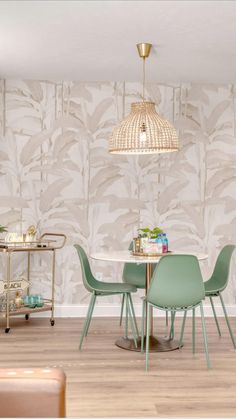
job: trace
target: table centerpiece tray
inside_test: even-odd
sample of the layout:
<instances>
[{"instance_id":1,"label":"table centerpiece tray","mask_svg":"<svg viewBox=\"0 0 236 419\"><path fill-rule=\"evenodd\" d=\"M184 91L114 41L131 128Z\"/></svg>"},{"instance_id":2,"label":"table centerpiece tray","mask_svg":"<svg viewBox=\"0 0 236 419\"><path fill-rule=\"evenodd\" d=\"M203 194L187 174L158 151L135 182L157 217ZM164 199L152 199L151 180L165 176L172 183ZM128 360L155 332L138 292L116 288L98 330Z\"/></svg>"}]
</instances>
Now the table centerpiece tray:
<instances>
[{"instance_id":1,"label":"table centerpiece tray","mask_svg":"<svg viewBox=\"0 0 236 419\"><path fill-rule=\"evenodd\" d=\"M161 257L163 256L172 254L172 252L170 251L163 253L153 253L139 252L131 251L131 255L135 256L146 257Z\"/></svg>"}]
</instances>

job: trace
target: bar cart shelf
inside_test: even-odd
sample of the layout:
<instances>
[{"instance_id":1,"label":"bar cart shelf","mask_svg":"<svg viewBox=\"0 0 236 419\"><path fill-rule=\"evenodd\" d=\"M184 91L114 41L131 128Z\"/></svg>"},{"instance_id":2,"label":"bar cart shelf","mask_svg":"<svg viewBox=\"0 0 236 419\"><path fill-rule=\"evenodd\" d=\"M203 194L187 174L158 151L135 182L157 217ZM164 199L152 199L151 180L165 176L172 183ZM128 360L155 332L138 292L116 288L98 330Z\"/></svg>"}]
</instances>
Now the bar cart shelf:
<instances>
[{"instance_id":1,"label":"bar cart shelf","mask_svg":"<svg viewBox=\"0 0 236 419\"><path fill-rule=\"evenodd\" d=\"M10 318L19 315L24 315L26 320L29 320L30 314L51 311L50 322L53 327L55 323L54 314L55 268L55 262L56 250L61 248L65 245L66 239L66 235L59 233L44 233L37 241L31 242L15 242L7 243L3 241L0 241L0 253L6 254L7 258L7 277L5 282L4 291L6 294L6 310L0 312L0 317L6 317L6 324L5 333L10 332ZM44 305L40 307L33 307L23 306L14 310L10 311L10 293L15 290L11 288L12 283L17 282L11 279L11 263L12 255L17 252L26 252L28 255L27 278L28 283L27 292L29 295L30 279L30 255L34 252L52 252L52 264L51 287L51 299L44 299ZM62 237L62 242L58 244L58 240L54 240ZM52 235L55 239L49 239Z\"/></svg>"}]
</instances>

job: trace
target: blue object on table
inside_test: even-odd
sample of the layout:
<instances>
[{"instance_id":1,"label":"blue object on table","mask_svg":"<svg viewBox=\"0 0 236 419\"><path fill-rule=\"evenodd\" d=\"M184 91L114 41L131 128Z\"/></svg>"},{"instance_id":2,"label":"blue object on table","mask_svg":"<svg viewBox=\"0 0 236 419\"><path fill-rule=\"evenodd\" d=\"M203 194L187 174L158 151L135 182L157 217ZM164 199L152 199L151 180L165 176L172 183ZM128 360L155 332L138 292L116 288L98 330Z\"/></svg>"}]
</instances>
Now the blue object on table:
<instances>
[{"instance_id":1,"label":"blue object on table","mask_svg":"<svg viewBox=\"0 0 236 419\"><path fill-rule=\"evenodd\" d=\"M158 253L162 253L163 245L162 239L162 235L160 233L157 237L158 252Z\"/></svg>"},{"instance_id":2,"label":"blue object on table","mask_svg":"<svg viewBox=\"0 0 236 419\"><path fill-rule=\"evenodd\" d=\"M168 242L167 235L165 234L163 234L162 237L163 253L167 253L168 251Z\"/></svg>"}]
</instances>

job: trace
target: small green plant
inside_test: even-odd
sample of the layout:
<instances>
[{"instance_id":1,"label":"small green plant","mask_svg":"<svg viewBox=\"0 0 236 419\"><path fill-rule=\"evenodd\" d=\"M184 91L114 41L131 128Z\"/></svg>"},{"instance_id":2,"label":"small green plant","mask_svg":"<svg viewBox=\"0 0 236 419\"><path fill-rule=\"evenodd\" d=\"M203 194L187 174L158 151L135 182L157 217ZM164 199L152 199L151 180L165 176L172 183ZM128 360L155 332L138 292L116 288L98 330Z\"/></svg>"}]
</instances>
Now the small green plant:
<instances>
[{"instance_id":1,"label":"small green plant","mask_svg":"<svg viewBox=\"0 0 236 419\"><path fill-rule=\"evenodd\" d=\"M4 226L0 225L0 233L7 232L7 228Z\"/></svg>"},{"instance_id":2,"label":"small green plant","mask_svg":"<svg viewBox=\"0 0 236 419\"><path fill-rule=\"evenodd\" d=\"M138 231L141 237L147 237L153 239L157 238L158 234L159 234L163 233L163 229L162 231L159 227L154 227L152 230L148 228L140 228Z\"/></svg>"}]
</instances>

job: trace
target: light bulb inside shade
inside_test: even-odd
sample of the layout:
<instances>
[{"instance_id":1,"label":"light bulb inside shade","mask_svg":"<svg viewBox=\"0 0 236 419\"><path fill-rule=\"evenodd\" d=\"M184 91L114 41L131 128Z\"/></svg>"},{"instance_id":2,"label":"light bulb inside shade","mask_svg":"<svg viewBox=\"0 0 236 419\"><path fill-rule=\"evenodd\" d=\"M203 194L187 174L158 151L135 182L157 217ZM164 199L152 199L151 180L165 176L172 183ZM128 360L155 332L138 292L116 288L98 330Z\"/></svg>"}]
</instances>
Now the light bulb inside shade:
<instances>
[{"instance_id":1,"label":"light bulb inside shade","mask_svg":"<svg viewBox=\"0 0 236 419\"><path fill-rule=\"evenodd\" d=\"M143 122L140 128L140 132L139 139L141 143L142 143L146 142L147 138L146 133L146 127L144 123Z\"/></svg>"},{"instance_id":2,"label":"light bulb inside shade","mask_svg":"<svg viewBox=\"0 0 236 419\"><path fill-rule=\"evenodd\" d=\"M146 136L146 132L144 131L145 132L141 132L139 138L140 142L142 143L146 142L147 138Z\"/></svg>"}]
</instances>

